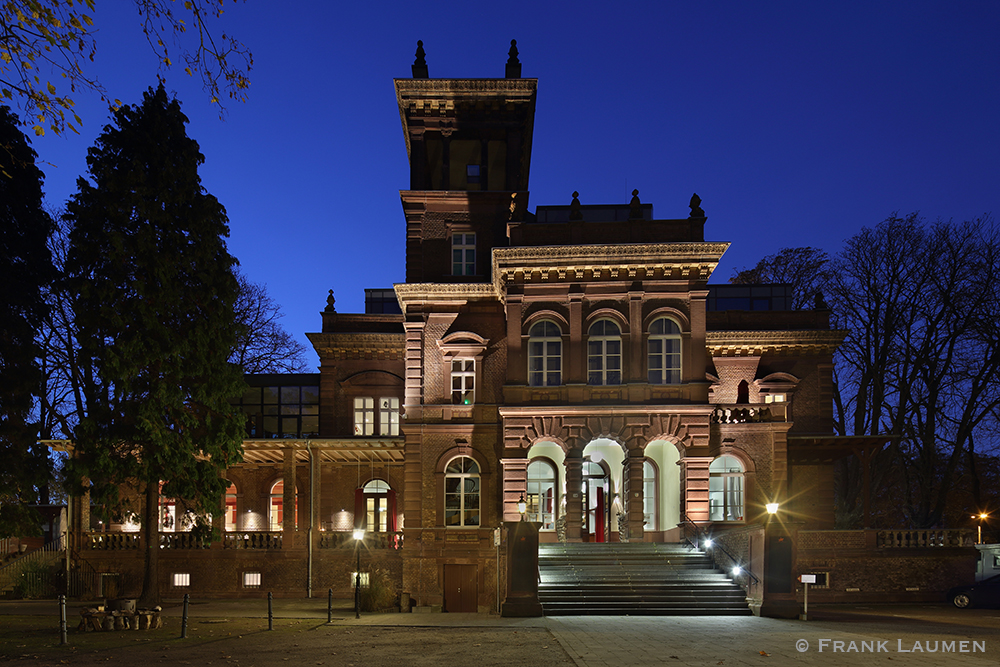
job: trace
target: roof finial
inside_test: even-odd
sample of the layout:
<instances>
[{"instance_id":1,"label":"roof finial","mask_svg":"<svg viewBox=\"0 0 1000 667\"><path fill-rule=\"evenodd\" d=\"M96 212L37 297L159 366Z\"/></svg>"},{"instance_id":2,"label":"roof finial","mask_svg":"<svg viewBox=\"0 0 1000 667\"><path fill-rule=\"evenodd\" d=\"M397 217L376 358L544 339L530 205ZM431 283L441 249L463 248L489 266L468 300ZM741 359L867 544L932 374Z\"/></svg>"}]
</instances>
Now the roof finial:
<instances>
[{"instance_id":1,"label":"roof finial","mask_svg":"<svg viewBox=\"0 0 1000 667\"><path fill-rule=\"evenodd\" d=\"M639 191L635 188L632 193L632 198L629 204L630 208L629 213L629 219L643 219L642 206L638 197Z\"/></svg>"},{"instance_id":2,"label":"roof finial","mask_svg":"<svg viewBox=\"0 0 1000 667\"><path fill-rule=\"evenodd\" d=\"M700 206L702 200L695 192L691 198L689 205L691 212L689 217L694 218L706 218L704 210Z\"/></svg>"},{"instance_id":3,"label":"roof finial","mask_svg":"<svg viewBox=\"0 0 1000 667\"><path fill-rule=\"evenodd\" d=\"M583 220L583 217L581 209L581 204L579 200L579 193L575 190L572 195L573 198L570 207L569 220Z\"/></svg>"},{"instance_id":4,"label":"roof finial","mask_svg":"<svg viewBox=\"0 0 1000 667\"><path fill-rule=\"evenodd\" d=\"M327 304L324 312L335 312L335 302L334 293L332 289L330 289L327 299Z\"/></svg>"},{"instance_id":5,"label":"roof finial","mask_svg":"<svg viewBox=\"0 0 1000 667\"><path fill-rule=\"evenodd\" d=\"M521 78L521 64L518 58L518 51L516 45L516 40L512 39L511 42L511 46L508 55L510 55L506 64L505 78Z\"/></svg>"},{"instance_id":6,"label":"roof finial","mask_svg":"<svg viewBox=\"0 0 1000 667\"><path fill-rule=\"evenodd\" d=\"M412 77L416 79L420 78L425 79L429 77L427 64L425 60L425 52L423 48L423 42L419 39L417 42L417 49L415 55L415 61L411 67Z\"/></svg>"}]
</instances>

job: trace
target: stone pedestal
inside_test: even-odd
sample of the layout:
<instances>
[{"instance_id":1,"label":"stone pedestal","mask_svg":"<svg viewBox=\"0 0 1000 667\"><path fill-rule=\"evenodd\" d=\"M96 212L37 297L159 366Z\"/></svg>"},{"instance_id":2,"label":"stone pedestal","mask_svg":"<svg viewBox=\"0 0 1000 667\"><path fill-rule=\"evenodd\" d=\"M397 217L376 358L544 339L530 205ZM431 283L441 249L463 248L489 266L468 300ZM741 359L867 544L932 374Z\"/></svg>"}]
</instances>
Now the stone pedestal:
<instances>
[{"instance_id":1,"label":"stone pedestal","mask_svg":"<svg viewBox=\"0 0 1000 667\"><path fill-rule=\"evenodd\" d=\"M544 615L538 599L538 531L541 524L523 521L518 522L504 522L507 529L507 585L506 596L501 606L501 617L536 617Z\"/></svg>"}]
</instances>

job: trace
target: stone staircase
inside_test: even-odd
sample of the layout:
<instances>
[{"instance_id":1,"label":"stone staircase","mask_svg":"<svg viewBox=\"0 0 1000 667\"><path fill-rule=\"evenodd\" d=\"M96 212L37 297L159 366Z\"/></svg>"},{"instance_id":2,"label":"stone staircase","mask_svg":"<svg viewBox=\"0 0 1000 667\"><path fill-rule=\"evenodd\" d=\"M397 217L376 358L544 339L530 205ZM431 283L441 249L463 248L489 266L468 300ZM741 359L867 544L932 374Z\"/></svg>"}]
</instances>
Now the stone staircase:
<instances>
[{"instance_id":1,"label":"stone staircase","mask_svg":"<svg viewBox=\"0 0 1000 667\"><path fill-rule=\"evenodd\" d=\"M539 545L539 600L546 616L561 615L751 615L744 591L716 568L709 556L692 549L688 545L643 543L559 543Z\"/></svg>"}]
</instances>

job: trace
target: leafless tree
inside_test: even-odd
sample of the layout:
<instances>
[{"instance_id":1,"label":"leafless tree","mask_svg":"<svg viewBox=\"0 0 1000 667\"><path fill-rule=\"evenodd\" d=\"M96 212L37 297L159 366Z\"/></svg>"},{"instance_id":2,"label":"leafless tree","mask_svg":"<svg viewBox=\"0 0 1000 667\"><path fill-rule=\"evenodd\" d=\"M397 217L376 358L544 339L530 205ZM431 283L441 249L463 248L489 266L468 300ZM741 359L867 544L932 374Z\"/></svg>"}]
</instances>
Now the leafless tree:
<instances>
[{"instance_id":1,"label":"leafless tree","mask_svg":"<svg viewBox=\"0 0 1000 667\"><path fill-rule=\"evenodd\" d=\"M231 360L243 368L245 373L297 373L306 371L305 348L280 326L280 320L283 316L279 305L272 300L264 286L251 282L241 274L237 274L240 293L236 305L238 320L244 324L244 331L238 338Z\"/></svg>"}]
</instances>

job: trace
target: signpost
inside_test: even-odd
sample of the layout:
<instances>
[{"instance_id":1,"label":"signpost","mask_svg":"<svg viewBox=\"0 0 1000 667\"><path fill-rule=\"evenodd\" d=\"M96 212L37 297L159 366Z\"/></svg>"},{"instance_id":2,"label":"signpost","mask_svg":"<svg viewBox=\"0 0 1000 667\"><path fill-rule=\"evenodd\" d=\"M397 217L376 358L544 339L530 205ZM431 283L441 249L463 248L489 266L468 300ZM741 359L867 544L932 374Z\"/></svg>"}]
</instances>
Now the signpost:
<instances>
[{"instance_id":1,"label":"signpost","mask_svg":"<svg viewBox=\"0 0 1000 667\"><path fill-rule=\"evenodd\" d=\"M799 618L804 621L808 620L807 616L808 612L808 592L810 583L815 584L816 582L816 574L803 574L799 576L799 582L803 584L804 588L804 603L803 612Z\"/></svg>"}]
</instances>

